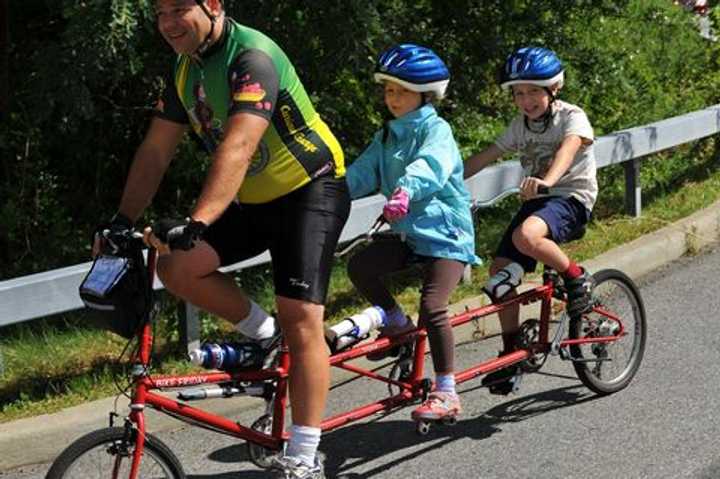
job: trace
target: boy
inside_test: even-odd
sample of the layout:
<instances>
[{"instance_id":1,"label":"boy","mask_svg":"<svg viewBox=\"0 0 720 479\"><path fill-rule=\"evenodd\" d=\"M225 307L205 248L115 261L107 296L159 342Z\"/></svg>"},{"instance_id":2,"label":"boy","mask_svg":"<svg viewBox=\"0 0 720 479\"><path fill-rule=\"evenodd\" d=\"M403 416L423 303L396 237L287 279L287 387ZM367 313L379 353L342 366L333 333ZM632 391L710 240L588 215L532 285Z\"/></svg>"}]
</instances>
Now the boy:
<instances>
[{"instance_id":1,"label":"boy","mask_svg":"<svg viewBox=\"0 0 720 479\"><path fill-rule=\"evenodd\" d=\"M514 296L524 273L534 271L538 261L558 271L564 280L568 295L568 314L575 317L590 310L591 276L564 253L557 244L569 241L582 230L589 220L597 196L596 165L592 146L593 131L587 116L581 108L556 99L564 80L564 68L555 53L545 48L527 47L513 52L506 61L500 86L511 91L513 101L521 112L495 143L465 161L465 178L470 177L506 153L518 153L526 176L519 187L523 204L505 232L490 270L490 279L484 289L494 302ZM516 349L516 338L519 327L519 305L503 310L500 316L504 355ZM512 390L511 378L517 373L514 366L488 375L483 380L493 393L506 394Z\"/></svg>"}]
</instances>

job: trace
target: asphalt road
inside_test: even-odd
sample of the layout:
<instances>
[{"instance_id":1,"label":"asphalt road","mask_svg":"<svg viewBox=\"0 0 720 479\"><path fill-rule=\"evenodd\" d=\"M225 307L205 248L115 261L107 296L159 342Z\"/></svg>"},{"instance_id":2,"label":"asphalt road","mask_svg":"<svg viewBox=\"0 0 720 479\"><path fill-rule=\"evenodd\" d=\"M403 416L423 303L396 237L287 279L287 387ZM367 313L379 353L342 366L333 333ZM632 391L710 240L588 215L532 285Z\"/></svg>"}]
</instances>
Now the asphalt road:
<instances>
[{"instance_id":1,"label":"asphalt road","mask_svg":"<svg viewBox=\"0 0 720 479\"><path fill-rule=\"evenodd\" d=\"M407 478L594 478L608 476L619 478L679 478L720 479L720 369L720 334L718 280L720 269L720 249L716 248L694 257L684 258L646 276L639 282L647 311L649 333L644 359L638 374L628 388L611 396L597 397L579 382L570 364L552 356L540 373L525 376L520 393L505 397L492 396L474 380L460 386L464 412L457 425L436 427L425 437L418 436L409 417L412 406L389 415L355 423L324 435L321 449L327 456L326 467L329 477L386 479ZM175 451L190 479L220 478L253 479L267 476L246 460L245 448L232 438L186 426L179 430L157 434ZM335 388L331 394L331 410L338 411L377 397L383 389L363 379ZM461 365L494 355L498 344L493 340L459 345L457 349ZM45 464L0 473L2 479L41 479L49 466ZM262 413L258 408L237 418L247 424Z\"/></svg>"}]
</instances>

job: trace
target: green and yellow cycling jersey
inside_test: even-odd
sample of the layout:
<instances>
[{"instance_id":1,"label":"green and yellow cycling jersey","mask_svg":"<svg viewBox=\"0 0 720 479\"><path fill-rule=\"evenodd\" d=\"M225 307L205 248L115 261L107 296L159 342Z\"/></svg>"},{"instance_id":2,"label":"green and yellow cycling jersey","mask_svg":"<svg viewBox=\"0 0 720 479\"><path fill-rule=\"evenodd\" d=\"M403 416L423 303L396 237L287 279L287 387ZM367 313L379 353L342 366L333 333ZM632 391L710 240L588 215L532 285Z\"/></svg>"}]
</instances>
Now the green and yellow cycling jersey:
<instances>
[{"instance_id":1,"label":"green and yellow cycling jersey","mask_svg":"<svg viewBox=\"0 0 720 479\"><path fill-rule=\"evenodd\" d=\"M248 28L229 19L224 22L224 30L221 39L198 59L181 54L176 62L172 84L168 84L156 108L156 115L167 120L185 124L189 123L209 152L213 152L222 140L225 125L229 116L238 113L247 113L263 116L270 123L256 151L237 197L241 203L264 203L284 195L306 184L314 178L331 173L340 178L345 172L343 153L340 144L314 108L290 61L278 45L261 32Z\"/></svg>"}]
</instances>

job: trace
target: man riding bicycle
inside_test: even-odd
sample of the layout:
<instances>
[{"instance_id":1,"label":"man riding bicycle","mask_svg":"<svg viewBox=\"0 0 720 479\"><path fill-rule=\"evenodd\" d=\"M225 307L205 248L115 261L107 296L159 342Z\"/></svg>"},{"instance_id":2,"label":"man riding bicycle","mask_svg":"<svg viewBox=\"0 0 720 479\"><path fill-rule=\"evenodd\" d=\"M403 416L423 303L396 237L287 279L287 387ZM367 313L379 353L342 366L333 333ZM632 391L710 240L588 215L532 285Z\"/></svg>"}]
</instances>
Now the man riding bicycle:
<instances>
[{"instance_id":1,"label":"man riding bicycle","mask_svg":"<svg viewBox=\"0 0 720 479\"><path fill-rule=\"evenodd\" d=\"M154 118L134 158L116 216L103 227L112 233L130 229L153 198L179 144L190 125L211 155L211 164L198 198L186 219L164 219L146 230L146 241L159 250L158 275L171 293L235 324L238 330L267 349L273 346L278 334L275 320L244 294L231 277L218 272L218 268L270 250L278 319L293 359L290 371L290 396L294 418L286 453L273 466L278 477L325 477L316 453L329 382L329 365L322 324L333 253L350 209L342 148L315 110L290 61L278 45L262 33L239 24L225 15L221 0L155 0L159 32L177 54L173 73L156 107Z\"/></svg>"}]
</instances>

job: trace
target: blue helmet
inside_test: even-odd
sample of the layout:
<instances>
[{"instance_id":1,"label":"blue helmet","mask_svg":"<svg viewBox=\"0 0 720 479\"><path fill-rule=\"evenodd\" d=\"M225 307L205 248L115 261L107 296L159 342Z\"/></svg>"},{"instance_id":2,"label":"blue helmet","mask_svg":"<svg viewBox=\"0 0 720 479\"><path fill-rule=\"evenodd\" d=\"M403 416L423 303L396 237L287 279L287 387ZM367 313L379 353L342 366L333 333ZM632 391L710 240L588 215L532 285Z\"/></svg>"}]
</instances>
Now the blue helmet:
<instances>
[{"instance_id":1,"label":"blue helmet","mask_svg":"<svg viewBox=\"0 0 720 479\"><path fill-rule=\"evenodd\" d=\"M506 89L515 84L522 83L528 83L543 87L549 87L558 83L561 88L564 81L564 69L560 60L553 51L545 48L537 47L525 47L517 50L510 55L507 59L502 73L501 84L502 88Z\"/></svg>"},{"instance_id":2,"label":"blue helmet","mask_svg":"<svg viewBox=\"0 0 720 479\"><path fill-rule=\"evenodd\" d=\"M432 92L439 98L443 97L449 81L450 75L446 66L439 56L428 48L413 44L400 44L387 50L380 55L377 62L374 77L375 81L379 83L388 80L393 81L412 91L419 92Z\"/></svg>"}]
</instances>

